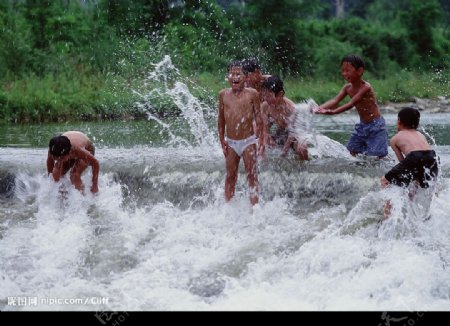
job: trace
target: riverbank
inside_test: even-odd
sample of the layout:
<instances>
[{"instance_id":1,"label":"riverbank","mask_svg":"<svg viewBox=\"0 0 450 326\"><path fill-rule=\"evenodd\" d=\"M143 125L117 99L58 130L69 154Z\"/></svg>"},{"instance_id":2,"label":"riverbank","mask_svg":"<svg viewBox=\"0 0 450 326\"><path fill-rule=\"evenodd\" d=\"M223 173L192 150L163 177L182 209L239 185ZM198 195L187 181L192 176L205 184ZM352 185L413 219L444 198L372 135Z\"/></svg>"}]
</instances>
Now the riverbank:
<instances>
[{"instance_id":1,"label":"riverbank","mask_svg":"<svg viewBox=\"0 0 450 326\"><path fill-rule=\"evenodd\" d=\"M450 98L445 97L440 95L437 99L428 99L414 98L408 102L397 103L389 102L385 104L380 107L382 113L394 113L400 110L405 107L412 107L418 109L419 111L423 111L427 113L450 113Z\"/></svg>"},{"instance_id":2,"label":"riverbank","mask_svg":"<svg viewBox=\"0 0 450 326\"><path fill-rule=\"evenodd\" d=\"M207 73L203 73L187 77L188 73L180 73L173 76L165 76L164 82L157 80L150 80L143 77L128 80L117 77L87 76L72 79L65 77L40 78L34 77L0 83L0 122L29 123L79 121L146 119L148 112L158 117L177 116L181 111L174 96L186 96L199 102L204 109L213 111L217 110L217 95L220 90L229 86L222 76ZM403 106L412 106L428 112L450 112L449 93L447 78L438 78L433 74L420 74L409 72L398 76L394 76L383 79L374 79L369 73L367 77L376 91L378 101L383 112L394 112ZM342 86L342 80L285 79L286 96L297 103L309 98L313 99L319 104L335 96ZM176 85L184 85L183 94L171 92Z\"/></svg>"}]
</instances>

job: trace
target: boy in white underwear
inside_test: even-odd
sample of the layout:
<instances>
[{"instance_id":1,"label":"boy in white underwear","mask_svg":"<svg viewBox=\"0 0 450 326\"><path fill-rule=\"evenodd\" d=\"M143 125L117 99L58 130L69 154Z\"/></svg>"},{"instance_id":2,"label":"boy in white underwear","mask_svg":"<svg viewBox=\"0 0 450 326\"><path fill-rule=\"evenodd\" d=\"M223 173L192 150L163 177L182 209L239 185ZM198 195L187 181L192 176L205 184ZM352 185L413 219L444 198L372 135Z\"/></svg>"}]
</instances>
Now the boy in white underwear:
<instances>
[{"instance_id":1,"label":"boy in white underwear","mask_svg":"<svg viewBox=\"0 0 450 326\"><path fill-rule=\"evenodd\" d=\"M244 74L242 67L242 62L233 62L228 65L228 74L227 78L231 87L224 89L219 92L219 104L218 123L219 137L225 158L226 168L225 193L225 200L228 202L234 197L240 159L242 157L244 162L244 166L247 173L247 178L250 190L250 201L252 205L258 203L258 199L259 186L257 172L257 143L259 143L259 152L261 155L264 151L264 142L262 120L260 109L260 101L258 92L254 89L245 87L246 76ZM258 139L254 133L253 120L257 121Z\"/></svg>"}]
</instances>

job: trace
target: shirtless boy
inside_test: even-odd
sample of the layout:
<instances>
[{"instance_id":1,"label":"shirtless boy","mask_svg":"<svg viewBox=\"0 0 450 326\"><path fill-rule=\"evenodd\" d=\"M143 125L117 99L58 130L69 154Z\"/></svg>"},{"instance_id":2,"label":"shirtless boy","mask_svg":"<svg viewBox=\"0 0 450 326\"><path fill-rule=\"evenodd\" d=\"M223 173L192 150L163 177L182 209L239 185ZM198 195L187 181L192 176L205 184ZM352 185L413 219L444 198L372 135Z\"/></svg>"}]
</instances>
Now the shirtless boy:
<instances>
[{"instance_id":1,"label":"shirtless boy","mask_svg":"<svg viewBox=\"0 0 450 326\"><path fill-rule=\"evenodd\" d=\"M308 154L306 141L296 139L294 134L291 131L291 126L295 113L295 104L291 100L284 96L285 94L282 80L276 76L272 76L263 82L261 91L264 101L261 107L263 118L264 129L264 134L266 138L265 143L268 144L278 143L283 145L283 156L287 155L288 152L292 145L301 160L308 160ZM271 123L275 123L278 127L274 140L269 129Z\"/></svg>"},{"instance_id":2,"label":"shirtless boy","mask_svg":"<svg viewBox=\"0 0 450 326\"><path fill-rule=\"evenodd\" d=\"M253 88L259 92L261 91L262 83L271 75L263 75L261 69L259 62L254 58L248 58L243 60L243 71L246 76L245 87ZM262 98L261 101L262 103Z\"/></svg>"},{"instance_id":3,"label":"shirtless boy","mask_svg":"<svg viewBox=\"0 0 450 326\"><path fill-rule=\"evenodd\" d=\"M257 143L259 143L259 149L260 153L264 153L264 145L262 121L260 110L260 99L257 91L251 88L246 88L244 85L246 79L242 68L242 62L233 62L228 65L228 81L231 87L220 91L219 98L218 128L220 141L225 158L226 168L225 193L225 199L228 203L235 194L235 187L238 175L238 169L241 156L244 162L244 166L247 173L247 178L250 190L250 201L252 205L258 203L258 199L259 186L257 172ZM252 125L254 119L258 127L259 133L257 139Z\"/></svg>"},{"instance_id":4,"label":"shirtless boy","mask_svg":"<svg viewBox=\"0 0 450 326\"><path fill-rule=\"evenodd\" d=\"M388 138L385 121L380 112L377 103L374 91L371 85L362 79L364 68L364 64L361 58L353 55L347 55L341 61L341 72L344 79L348 82L341 90L335 98L325 102L312 112L319 114L333 115L341 113L355 106L360 118L360 123L356 124L355 129L348 143L347 148L353 156L360 153L369 156L375 156L382 158L388 154L387 145ZM338 104L348 95L351 99L349 102L338 107Z\"/></svg>"},{"instance_id":5,"label":"shirtless boy","mask_svg":"<svg viewBox=\"0 0 450 326\"><path fill-rule=\"evenodd\" d=\"M80 176L88 166L92 166L92 180L91 193L98 193L98 184L99 164L98 160L94 157L95 149L93 144L86 135L78 131L68 131L60 135L53 137L49 143L49 148L47 160L47 170L49 174L52 174L53 178L57 183L70 169L70 180L76 189L84 193L84 186Z\"/></svg>"},{"instance_id":6,"label":"shirtless boy","mask_svg":"<svg viewBox=\"0 0 450 326\"><path fill-rule=\"evenodd\" d=\"M398 114L397 127L398 131L396 135L392 137L390 144L400 162L380 179L381 186L385 188L392 184L403 187L406 187L413 182L422 188L428 188L430 182L436 180L438 173L438 158L435 152L428 143L424 135L416 130L419 124L420 118L420 114L418 110L413 108L404 108ZM390 215L391 205L390 201L387 201L384 210L385 219ZM414 196L414 191L409 195Z\"/></svg>"},{"instance_id":7,"label":"shirtless boy","mask_svg":"<svg viewBox=\"0 0 450 326\"><path fill-rule=\"evenodd\" d=\"M413 108L404 108L398 114L397 127L398 131L396 135L392 137L390 144L400 162L390 170L386 175L381 178L381 186L386 187L390 184L394 184L400 186L408 186L412 181L417 181L421 188L425 188L429 187L429 182L437 177L438 171L438 165L436 153L431 148L423 134L416 130L418 126L420 118L420 114L418 110Z\"/></svg>"}]
</instances>

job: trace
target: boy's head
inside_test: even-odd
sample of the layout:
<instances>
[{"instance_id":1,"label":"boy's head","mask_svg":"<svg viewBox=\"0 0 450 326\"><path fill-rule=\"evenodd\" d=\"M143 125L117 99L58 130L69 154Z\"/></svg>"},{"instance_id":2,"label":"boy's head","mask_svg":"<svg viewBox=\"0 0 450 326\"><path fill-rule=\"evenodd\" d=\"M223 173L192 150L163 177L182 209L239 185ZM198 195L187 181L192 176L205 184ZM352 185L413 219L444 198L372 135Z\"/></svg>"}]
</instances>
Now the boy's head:
<instances>
[{"instance_id":1,"label":"boy's head","mask_svg":"<svg viewBox=\"0 0 450 326\"><path fill-rule=\"evenodd\" d=\"M258 90L260 89L261 83L263 78L260 65L256 58L248 58L243 60L243 70L246 77L247 86L252 87Z\"/></svg>"},{"instance_id":2,"label":"boy's head","mask_svg":"<svg viewBox=\"0 0 450 326\"><path fill-rule=\"evenodd\" d=\"M246 74L258 71L257 70L261 71L261 67L257 59L255 58L248 58L243 60L243 70L245 74Z\"/></svg>"},{"instance_id":3,"label":"boy's head","mask_svg":"<svg viewBox=\"0 0 450 326\"><path fill-rule=\"evenodd\" d=\"M242 90L245 86L245 80L246 80L245 76L243 72L242 63L242 61L233 61L228 64L227 70L228 74L227 75L227 79L233 91L234 90Z\"/></svg>"},{"instance_id":4,"label":"boy's head","mask_svg":"<svg viewBox=\"0 0 450 326\"><path fill-rule=\"evenodd\" d=\"M268 102L269 104L273 102L276 98L283 98L285 93L284 91L284 87L283 82L278 76L270 76L270 77L263 81L261 88L262 93L264 100Z\"/></svg>"},{"instance_id":5,"label":"boy's head","mask_svg":"<svg viewBox=\"0 0 450 326\"><path fill-rule=\"evenodd\" d=\"M51 139L49 143L49 146L50 154L54 156L55 157L62 157L66 155L70 152L71 146L70 140L65 136L60 135L62 136L56 136Z\"/></svg>"},{"instance_id":6,"label":"boy's head","mask_svg":"<svg viewBox=\"0 0 450 326\"><path fill-rule=\"evenodd\" d=\"M283 81L277 76L271 76L265 80L262 84L262 88L265 90L267 90L271 91L276 95L280 92L284 92L284 88Z\"/></svg>"},{"instance_id":7,"label":"boy's head","mask_svg":"<svg viewBox=\"0 0 450 326\"><path fill-rule=\"evenodd\" d=\"M241 67L239 68L243 69L243 63L242 61L234 60L236 61L232 61L228 63L227 68L227 72L230 73L231 69L234 67Z\"/></svg>"},{"instance_id":8,"label":"boy's head","mask_svg":"<svg viewBox=\"0 0 450 326\"><path fill-rule=\"evenodd\" d=\"M411 107L407 107L400 110L398 114L398 120L402 125L404 127L410 129L417 129L420 119L420 112L416 109Z\"/></svg>"},{"instance_id":9,"label":"boy's head","mask_svg":"<svg viewBox=\"0 0 450 326\"><path fill-rule=\"evenodd\" d=\"M341 59L341 67L344 62L350 63L355 69L363 68L363 69L365 68L363 60L358 56L354 55L347 55Z\"/></svg>"},{"instance_id":10,"label":"boy's head","mask_svg":"<svg viewBox=\"0 0 450 326\"><path fill-rule=\"evenodd\" d=\"M341 73L343 78L347 81L351 83L354 83L360 81L362 77L364 70L364 64L361 58L357 56L353 55L348 55L341 59Z\"/></svg>"}]
</instances>

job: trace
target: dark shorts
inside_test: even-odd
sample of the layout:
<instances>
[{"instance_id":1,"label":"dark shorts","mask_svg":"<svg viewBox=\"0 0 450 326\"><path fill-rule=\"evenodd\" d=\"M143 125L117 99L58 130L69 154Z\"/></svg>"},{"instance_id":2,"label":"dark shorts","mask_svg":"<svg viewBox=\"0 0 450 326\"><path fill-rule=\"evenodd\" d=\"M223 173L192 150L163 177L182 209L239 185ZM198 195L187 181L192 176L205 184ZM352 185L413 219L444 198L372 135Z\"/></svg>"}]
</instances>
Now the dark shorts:
<instances>
[{"instance_id":1,"label":"dark shorts","mask_svg":"<svg viewBox=\"0 0 450 326\"><path fill-rule=\"evenodd\" d=\"M390 170L385 176L388 181L393 184L404 187L408 186L412 181L417 181L422 188L429 188L429 182L436 180L438 173L438 158L434 150L427 150L425 151L412 151L399 163Z\"/></svg>"},{"instance_id":2,"label":"dark shorts","mask_svg":"<svg viewBox=\"0 0 450 326\"><path fill-rule=\"evenodd\" d=\"M277 126L274 132L273 133L273 138L275 143L280 146L284 146L288 138L289 134L289 133L288 129L282 128ZM291 143L291 147L293 150L296 143L297 140L295 138L294 141Z\"/></svg>"},{"instance_id":3,"label":"dark shorts","mask_svg":"<svg viewBox=\"0 0 450 326\"><path fill-rule=\"evenodd\" d=\"M385 157L388 153L388 136L385 121L383 117L380 117L368 123L361 122L355 125L355 128L347 145L347 149L352 153L356 154L360 153L369 156Z\"/></svg>"}]
</instances>

